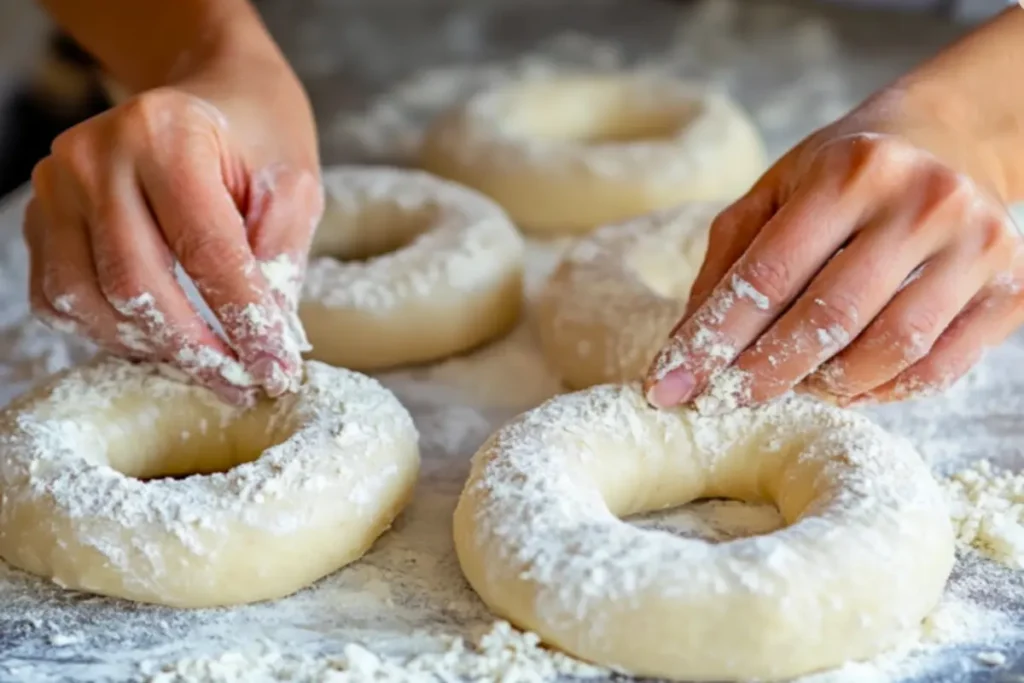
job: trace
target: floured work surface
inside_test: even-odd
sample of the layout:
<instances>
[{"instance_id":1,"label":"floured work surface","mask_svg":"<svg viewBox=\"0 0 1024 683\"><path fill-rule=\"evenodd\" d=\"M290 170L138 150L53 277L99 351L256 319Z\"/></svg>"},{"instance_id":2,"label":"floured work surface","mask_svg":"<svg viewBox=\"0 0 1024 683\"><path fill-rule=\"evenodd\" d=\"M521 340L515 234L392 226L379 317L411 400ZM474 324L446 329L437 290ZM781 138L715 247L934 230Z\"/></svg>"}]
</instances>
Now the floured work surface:
<instances>
[{"instance_id":1,"label":"floured work surface","mask_svg":"<svg viewBox=\"0 0 1024 683\"><path fill-rule=\"evenodd\" d=\"M191 681L390 681L473 680L540 681L573 676L605 681L609 674L544 651L532 640L496 623L461 578L450 537L451 515L473 451L503 421L559 391L524 323L509 337L469 355L430 366L379 376L411 411L421 433L423 470L415 501L366 557L300 594L277 602L225 610L178 611L71 593L0 565L0 681L117 680ZM536 51L502 63L475 62L461 54L460 66L428 69L382 93L359 113L319 112L329 161L405 158L426 118L466 90L502 79L581 66L611 67L640 64L723 83L750 108L776 154L806 131L845 110L872 77L852 75L826 23L818 20L794 21L771 2L740 14L739 3L725 1L701 4L685 17L663 52L626 57L617 45L579 34L556 35ZM861 683L871 681L1024 681L1024 626L1024 574L967 552L960 558L945 599L917 638L879 659L804 679L808 683ZM939 472L958 471L971 459L983 458L1016 470L1024 469L1024 333L990 354L980 368L946 397L870 411L884 426L913 440ZM19 238L24 193L0 207L0 402L5 402L46 374L88 357L91 351L81 343L58 338L26 318L25 254ZM713 501L637 521L643 524L717 540L769 531L780 523L772 508ZM486 32L487 14L501 3L437 1L453 8L442 24L462 53ZM533 245L529 251L529 285L532 292L556 259L560 245ZM663 27L673 4L630 1L631 20ZM747 89L751 67L781 63L791 71L771 88ZM315 73L325 66L315 48L293 57L300 72ZM313 44L322 27L311 14L284 43L286 50L306 29ZM752 55L761 34L772 34L786 54ZM388 55L362 57L386 70ZM270 19L287 4L270 2ZM626 43L644 35L633 25ZM379 41L363 41L361 49L371 52ZM331 35L330 47L352 42ZM343 12L346 2L326 11Z\"/></svg>"},{"instance_id":2,"label":"floured work surface","mask_svg":"<svg viewBox=\"0 0 1024 683\"><path fill-rule=\"evenodd\" d=\"M272 603L223 610L179 611L66 592L43 581L0 565L0 680L309 681L466 680L551 680L565 673L606 680L605 673L547 653L530 641L497 624L461 578L450 537L450 518L467 469L469 455L503 421L558 391L525 324L505 339L469 355L432 366L379 376L412 412L420 429L424 466L416 498L395 526L363 559L294 597ZM945 600L926 625L923 651L910 639L902 651L808 679L816 683L917 680L1005 680L1012 663L1024 650L1024 575L968 552L958 563ZM981 457L1012 467L1021 462L1024 434L1024 334L989 355L982 366L946 397L872 411L891 430L909 436L939 469L959 470L968 459ZM23 196L0 209L0 225L7 240L3 252L3 365L4 401L23 390L37 377L90 355L87 346L55 336L24 318L24 248L16 238ZM717 540L769 531L780 524L774 508L729 502L706 502L646 518L636 523ZM556 256L557 245L531 245L529 286L534 291Z\"/></svg>"}]
</instances>

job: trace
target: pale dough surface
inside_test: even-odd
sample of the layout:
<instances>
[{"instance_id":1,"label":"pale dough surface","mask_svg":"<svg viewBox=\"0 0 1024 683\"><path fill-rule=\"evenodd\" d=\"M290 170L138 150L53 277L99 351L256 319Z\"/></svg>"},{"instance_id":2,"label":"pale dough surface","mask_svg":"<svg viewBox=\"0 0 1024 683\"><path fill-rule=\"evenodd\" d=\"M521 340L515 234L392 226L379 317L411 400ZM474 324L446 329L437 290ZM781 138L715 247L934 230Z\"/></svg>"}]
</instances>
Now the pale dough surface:
<instances>
[{"instance_id":1,"label":"pale dough surface","mask_svg":"<svg viewBox=\"0 0 1024 683\"><path fill-rule=\"evenodd\" d=\"M326 211L315 234L299 314L313 348L310 358L357 370L373 370L432 361L472 349L509 331L520 317L524 242L501 208L478 192L422 172L384 167L341 167L325 168Z\"/></svg>"},{"instance_id":2,"label":"pale dough surface","mask_svg":"<svg viewBox=\"0 0 1024 683\"><path fill-rule=\"evenodd\" d=\"M454 539L461 566L471 585L494 612L573 655L637 675L687 680L778 680L868 657L894 645L936 605L954 562L953 536L943 498L926 465L906 442L891 436L861 416L799 396L720 417L652 410L634 385L605 385L555 398L505 425L478 451L454 516ZM775 503L788 526L770 534L716 544L629 525L622 517L714 497Z\"/></svg>"},{"instance_id":3,"label":"pale dough surface","mask_svg":"<svg viewBox=\"0 0 1024 683\"><path fill-rule=\"evenodd\" d=\"M166 377L157 366L104 358L60 374L11 404L0 416L0 556L11 565L49 579L66 588L178 607L205 607L236 604L284 597L359 558L391 523L411 495L419 468L418 436L410 416L392 394L371 378L314 362L307 363L304 383L297 393L245 410L224 406L208 391Z\"/></svg>"},{"instance_id":4,"label":"pale dough surface","mask_svg":"<svg viewBox=\"0 0 1024 683\"><path fill-rule=\"evenodd\" d=\"M605 226L578 240L566 252L538 298L534 320L544 357L569 388L578 389L598 384L630 381L641 377L683 313L690 288L700 269L706 251L710 224L725 202L692 202L617 224Z\"/></svg>"},{"instance_id":5,"label":"pale dough surface","mask_svg":"<svg viewBox=\"0 0 1024 683\"><path fill-rule=\"evenodd\" d=\"M627 73L571 76L523 81L479 93L440 117L427 132L421 152L421 165L430 171L475 188L496 200L523 230L536 234L582 233L602 225L694 200L732 200L747 190L765 168L766 157L760 134L748 117L730 98L693 84L664 77Z\"/></svg>"}]
</instances>

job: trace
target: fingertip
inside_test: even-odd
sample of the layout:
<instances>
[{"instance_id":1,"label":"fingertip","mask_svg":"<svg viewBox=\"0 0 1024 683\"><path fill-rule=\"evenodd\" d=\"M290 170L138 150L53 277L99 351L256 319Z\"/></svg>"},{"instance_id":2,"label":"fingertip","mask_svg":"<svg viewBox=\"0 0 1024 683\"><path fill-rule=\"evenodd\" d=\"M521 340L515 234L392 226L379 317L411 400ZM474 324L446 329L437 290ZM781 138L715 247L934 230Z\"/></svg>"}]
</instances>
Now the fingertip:
<instances>
[{"instance_id":1,"label":"fingertip","mask_svg":"<svg viewBox=\"0 0 1024 683\"><path fill-rule=\"evenodd\" d=\"M256 393L252 390L221 383L215 383L207 387L222 401L235 407L245 409L250 408L256 404Z\"/></svg>"},{"instance_id":2,"label":"fingertip","mask_svg":"<svg viewBox=\"0 0 1024 683\"><path fill-rule=\"evenodd\" d=\"M290 372L276 359L269 357L264 357L256 362L250 370L254 378L263 388L266 394L271 398L276 398L296 390L299 384L296 372Z\"/></svg>"},{"instance_id":3,"label":"fingertip","mask_svg":"<svg viewBox=\"0 0 1024 683\"><path fill-rule=\"evenodd\" d=\"M667 409L685 403L690 400L696 385L696 380L690 372L683 368L677 368L664 375L661 379L656 381L646 389L646 399L653 408Z\"/></svg>"}]
</instances>

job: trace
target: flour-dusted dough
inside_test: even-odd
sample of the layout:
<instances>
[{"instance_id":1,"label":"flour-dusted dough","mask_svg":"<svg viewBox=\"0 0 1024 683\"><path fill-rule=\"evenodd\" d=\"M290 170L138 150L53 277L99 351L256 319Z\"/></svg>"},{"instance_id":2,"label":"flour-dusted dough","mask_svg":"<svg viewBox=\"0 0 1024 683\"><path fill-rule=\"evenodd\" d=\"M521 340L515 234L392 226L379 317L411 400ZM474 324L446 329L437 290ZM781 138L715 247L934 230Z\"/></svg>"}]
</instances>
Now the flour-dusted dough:
<instances>
[{"instance_id":1,"label":"flour-dusted dough","mask_svg":"<svg viewBox=\"0 0 1024 683\"><path fill-rule=\"evenodd\" d=\"M639 675L691 680L781 679L871 656L893 645L936 605L954 562L953 537L943 498L926 465L905 441L892 437L862 416L800 396L718 417L650 409L636 385L605 385L554 399L514 420L494 435L474 457L471 473L454 514L454 539L461 566L471 585L493 611L573 655ZM717 544L630 526L622 517L713 497L774 502L788 526L778 532Z\"/></svg>"},{"instance_id":2,"label":"flour-dusted dough","mask_svg":"<svg viewBox=\"0 0 1024 683\"><path fill-rule=\"evenodd\" d=\"M420 158L425 169L475 188L496 200L522 229L534 233L578 233L686 201L733 199L748 189L764 169L766 156L759 134L744 112L728 98L687 82L641 74L571 76L519 82L481 92L439 118L427 132Z\"/></svg>"},{"instance_id":3,"label":"flour-dusted dough","mask_svg":"<svg viewBox=\"0 0 1024 683\"><path fill-rule=\"evenodd\" d=\"M335 167L324 170L327 209L315 235L299 313L312 347L311 358L358 370L373 370L434 360L470 349L509 331L518 320L522 299L523 240L498 205L475 191L421 172L382 167Z\"/></svg>"},{"instance_id":4,"label":"flour-dusted dough","mask_svg":"<svg viewBox=\"0 0 1024 683\"><path fill-rule=\"evenodd\" d=\"M544 356L569 388L578 389L598 384L631 381L642 375L684 312L690 288L699 271L707 248L708 230L713 219L727 205L723 202L695 202L600 228L571 246L539 295L534 318Z\"/></svg>"},{"instance_id":5,"label":"flour-dusted dough","mask_svg":"<svg viewBox=\"0 0 1024 683\"><path fill-rule=\"evenodd\" d=\"M314 362L306 363L304 382L298 392L247 410L227 407L206 390L165 377L158 367L104 358L58 375L0 413L0 558L70 589L180 607L210 607L284 597L359 558L391 523L411 495L419 467L418 438L412 419L394 396L371 378Z\"/></svg>"}]
</instances>

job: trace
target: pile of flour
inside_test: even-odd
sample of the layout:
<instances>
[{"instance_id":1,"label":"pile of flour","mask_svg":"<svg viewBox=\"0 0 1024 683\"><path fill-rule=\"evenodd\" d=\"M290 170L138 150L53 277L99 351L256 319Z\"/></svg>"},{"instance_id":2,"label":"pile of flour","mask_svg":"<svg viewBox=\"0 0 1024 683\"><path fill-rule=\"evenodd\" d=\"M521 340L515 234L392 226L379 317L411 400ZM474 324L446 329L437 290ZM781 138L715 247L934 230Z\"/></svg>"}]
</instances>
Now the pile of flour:
<instances>
[{"instance_id":1,"label":"pile of flour","mask_svg":"<svg viewBox=\"0 0 1024 683\"><path fill-rule=\"evenodd\" d=\"M380 375L412 413L420 433L424 460L422 481L410 507L364 559L292 597L275 602L230 609L180 611L70 593L0 564L0 680L308 681L467 680L543 681L561 677L605 677L603 673L544 650L533 637L496 622L462 579L451 541L451 516L472 453L502 422L560 391L539 353L528 323L506 338L477 352L434 365ZM725 0L702 3L678 29L668 49L630 61L618 46L577 34L558 35L515 62L437 68L421 73L380 96L366 111L339 117L322 132L336 148L351 151L351 158L401 158L416 146L424 121L464 93L514 77L542 77L573 67L616 68L625 64L708 80L734 92L750 108L776 154L803 133L845 111L854 102L829 26L815 19L796 20L783 9ZM1024 607L1024 578L1017 572L964 549L942 605L902 647L877 659L807 678L807 683L854 683L908 680L953 671L966 675L1015 657ZM982 458L995 468L1019 469L1024 446L1024 338L1020 336L989 355L979 369L946 396L865 411L890 430L910 438L940 473L959 472ZM29 321L25 305L26 255L18 239L22 200L0 208L0 403L18 394L43 375L87 358L90 346L57 336ZM716 540L768 532L781 523L773 508L711 501L644 518L635 523ZM743 74L759 59L800 76L756 98L747 97ZM530 244L528 289L534 292L565 243ZM775 28L772 52L751 48L749 28L760 23ZM998 482L994 489L1017 491Z\"/></svg>"}]
</instances>

